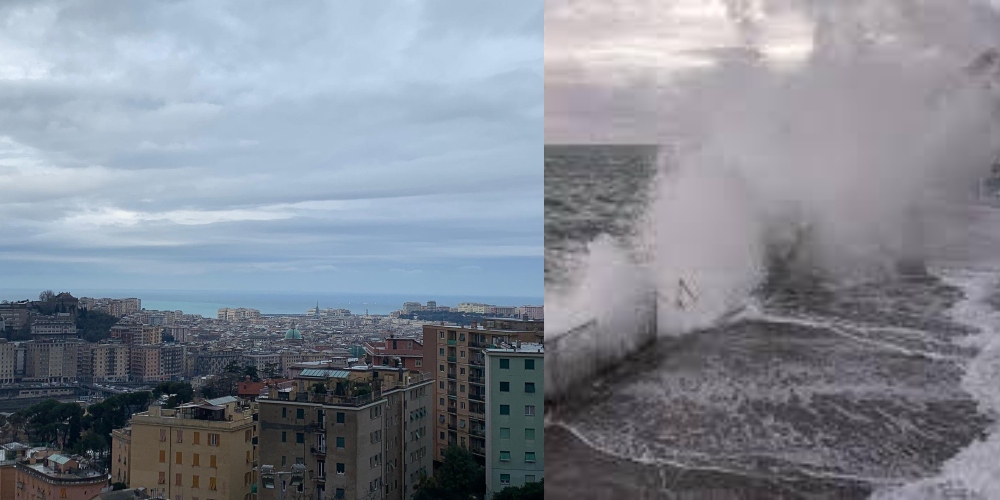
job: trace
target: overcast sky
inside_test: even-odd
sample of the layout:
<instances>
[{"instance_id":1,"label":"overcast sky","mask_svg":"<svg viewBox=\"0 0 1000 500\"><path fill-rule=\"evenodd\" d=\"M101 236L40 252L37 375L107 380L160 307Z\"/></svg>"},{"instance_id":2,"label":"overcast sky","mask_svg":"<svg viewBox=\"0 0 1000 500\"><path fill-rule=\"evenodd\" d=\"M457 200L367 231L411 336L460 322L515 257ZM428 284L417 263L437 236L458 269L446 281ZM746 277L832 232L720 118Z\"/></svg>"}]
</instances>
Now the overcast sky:
<instances>
[{"instance_id":1,"label":"overcast sky","mask_svg":"<svg viewBox=\"0 0 1000 500\"><path fill-rule=\"evenodd\" d=\"M470 2L455 0L390 2L0 2L0 289L183 289L384 292L542 296L543 2Z\"/></svg>"}]
</instances>

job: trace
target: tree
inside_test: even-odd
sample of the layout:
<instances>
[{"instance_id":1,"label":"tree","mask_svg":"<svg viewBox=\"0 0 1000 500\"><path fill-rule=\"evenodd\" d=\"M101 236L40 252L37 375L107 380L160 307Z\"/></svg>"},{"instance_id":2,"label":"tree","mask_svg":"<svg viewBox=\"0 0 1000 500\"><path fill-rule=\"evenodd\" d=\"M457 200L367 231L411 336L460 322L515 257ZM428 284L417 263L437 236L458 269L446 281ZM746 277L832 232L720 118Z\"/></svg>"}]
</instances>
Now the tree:
<instances>
[{"instance_id":1,"label":"tree","mask_svg":"<svg viewBox=\"0 0 1000 500\"><path fill-rule=\"evenodd\" d=\"M275 378L277 374L278 363L269 362L265 363L264 372L264 377L268 379Z\"/></svg>"},{"instance_id":2,"label":"tree","mask_svg":"<svg viewBox=\"0 0 1000 500\"><path fill-rule=\"evenodd\" d=\"M88 342L99 342L110 337L110 330L120 319L116 317L99 311L90 311L86 309L81 309L78 313L76 321L79 337Z\"/></svg>"},{"instance_id":3,"label":"tree","mask_svg":"<svg viewBox=\"0 0 1000 500\"><path fill-rule=\"evenodd\" d=\"M55 293L51 290L43 290L39 295L39 301L44 302L51 302L55 297Z\"/></svg>"},{"instance_id":4,"label":"tree","mask_svg":"<svg viewBox=\"0 0 1000 500\"><path fill-rule=\"evenodd\" d=\"M471 498L480 499L484 497L486 489L485 478L485 469L477 463L475 457L467 449L452 445L445 451L444 460L441 466L432 477L426 479L421 483L412 500L467 500Z\"/></svg>"},{"instance_id":5,"label":"tree","mask_svg":"<svg viewBox=\"0 0 1000 500\"><path fill-rule=\"evenodd\" d=\"M158 399L163 395L168 395L168 399L164 405L165 408L175 408L180 404L186 403L193 400L193 390L189 382L160 382L154 389L151 396Z\"/></svg>"},{"instance_id":6,"label":"tree","mask_svg":"<svg viewBox=\"0 0 1000 500\"><path fill-rule=\"evenodd\" d=\"M493 500L544 500L544 489L543 482L532 482L520 487L508 487L501 490L492 496Z\"/></svg>"},{"instance_id":7,"label":"tree","mask_svg":"<svg viewBox=\"0 0 1000 500\"><path fill-rule=\"evenodd\" d=\"M260 380L256 366L252 365L248 365L244 367L243 375L250 376L252 381L259 382Z\"/></svg>"}]
</instances>

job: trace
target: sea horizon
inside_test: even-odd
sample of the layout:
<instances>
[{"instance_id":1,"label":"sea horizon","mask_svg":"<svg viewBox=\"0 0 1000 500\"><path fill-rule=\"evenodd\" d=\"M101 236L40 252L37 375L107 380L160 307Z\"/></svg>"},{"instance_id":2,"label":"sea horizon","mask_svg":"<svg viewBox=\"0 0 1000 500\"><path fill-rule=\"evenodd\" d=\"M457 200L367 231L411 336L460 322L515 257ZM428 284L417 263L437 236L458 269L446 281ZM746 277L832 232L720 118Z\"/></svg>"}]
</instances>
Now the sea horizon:
<instances>
[{"instance_id":1,"label":"sea horizon","mask_svg":"<svg viewBox=\"0 0 1000 500\"><path fill-rule=\"evenodd\" d=\"M438 306L456 307L459 302L474 302L505 306L543 305L543 297L493 295L489 296L382 293L261 291L231 290L149 290L127 289L80 289L55 291L67 291L76 297L109 298L124 298L135 297L140 299L142 308L147 310L182 311L186 314L199 314L205 317L216 317L218 309L226 307L237 308L241 307L257 309L263 314L305 314L307 309L314 308L318 302L321 309L332 308L350 309L353 314L365 314L366 308L369 314L385 315L402 308L403 302L419 302L424 305L429 301L436 301ZM36 300L40 290L18 289L0 289L0 300L14 301L27 299Z\"/></svg>"}]
</instances>

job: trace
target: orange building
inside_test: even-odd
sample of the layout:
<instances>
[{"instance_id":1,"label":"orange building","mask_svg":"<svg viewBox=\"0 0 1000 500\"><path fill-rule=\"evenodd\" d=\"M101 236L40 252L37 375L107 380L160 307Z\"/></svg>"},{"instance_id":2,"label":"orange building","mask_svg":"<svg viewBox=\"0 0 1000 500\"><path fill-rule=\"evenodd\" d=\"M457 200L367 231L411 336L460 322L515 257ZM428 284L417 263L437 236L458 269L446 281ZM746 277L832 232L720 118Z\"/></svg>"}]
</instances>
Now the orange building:
<instances>
[{"instance_id":1,"label":"orange building","mask_svg":"<svg viewBox=\"0 0 1000 500\"><path fill-rule=\"evenodd\" d=\"M90 500L108 485L108 475L94 470L81 469L79 463L73 458L59 454L52 454L43 458L31 458L15 465L14 500L24 500L40 498L56 498L72 500Z\"/></svg>"}]
</instances>

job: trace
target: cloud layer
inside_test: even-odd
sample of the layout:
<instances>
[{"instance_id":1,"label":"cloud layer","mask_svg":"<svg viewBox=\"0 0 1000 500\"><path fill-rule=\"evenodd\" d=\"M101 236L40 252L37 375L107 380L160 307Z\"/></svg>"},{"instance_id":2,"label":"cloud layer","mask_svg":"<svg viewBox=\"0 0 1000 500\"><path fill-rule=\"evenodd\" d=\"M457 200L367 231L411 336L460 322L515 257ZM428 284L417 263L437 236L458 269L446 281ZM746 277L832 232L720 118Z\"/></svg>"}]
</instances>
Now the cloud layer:
<instances>
[{"instance_id":1,"label":"cloud layer","mask_svg":"<svg viewBox=\"0 0 1000 500\"><path fill-rule=\"evenodd\" d=\"M97 2L5 2L0 11L0 288L186 288L471 293L540 296L542 285L542 5L494 3L469 7L463 2L399 2L390 7L356 3L178 2L162 1L120 5Z\"/></svg>"}]
</instances>

